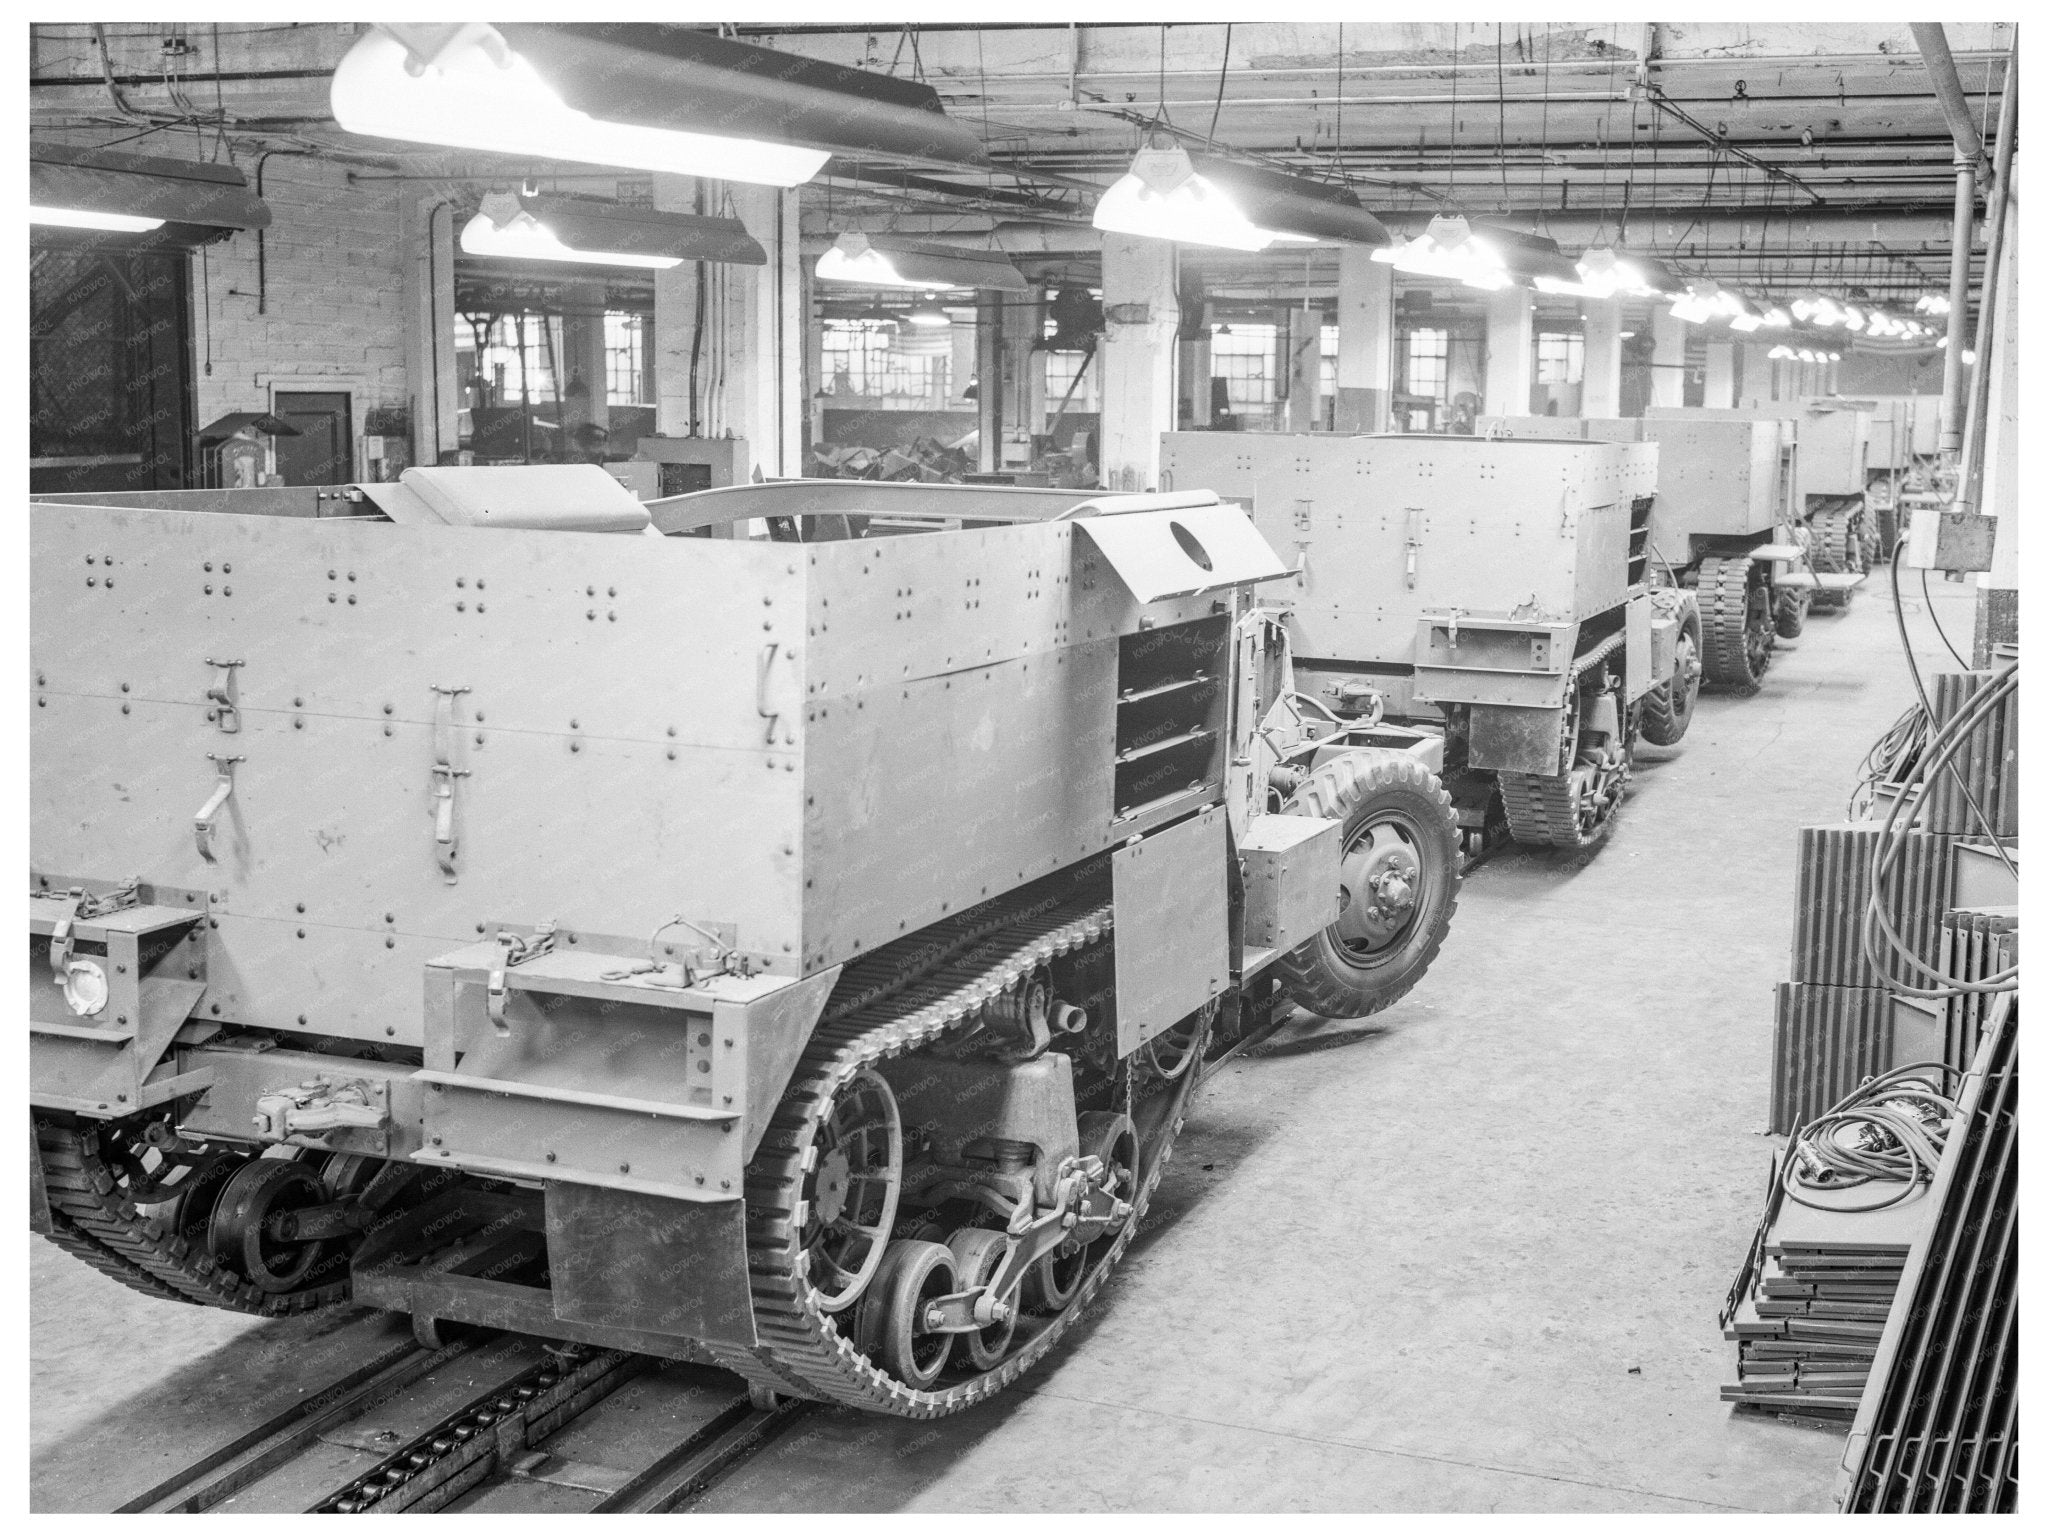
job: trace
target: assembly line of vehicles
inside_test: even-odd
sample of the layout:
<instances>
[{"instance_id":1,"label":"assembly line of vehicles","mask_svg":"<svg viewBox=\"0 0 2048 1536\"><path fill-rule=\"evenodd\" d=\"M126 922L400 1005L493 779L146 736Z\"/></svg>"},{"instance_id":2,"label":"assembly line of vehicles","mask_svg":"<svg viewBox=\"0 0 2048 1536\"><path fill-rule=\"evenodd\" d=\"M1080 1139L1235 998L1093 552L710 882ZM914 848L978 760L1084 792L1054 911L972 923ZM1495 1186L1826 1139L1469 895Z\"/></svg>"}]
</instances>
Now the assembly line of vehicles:
<instances>
[{"instance_id":1,"label":"assembly line of vehicles","mask_svg":"<svg viewBox=\"0 0 2048 1536\"><path fill-rule=\"evenodd\" d=\"M1286 1006L1355 1018L1406 996L1446 942L1465 858L1500 840L1588 850L1612 834L1640 738L1677 743L1702 682L1754 691L1791 592L1831 591L1810 523L1786 515L1778 423L1671 419L1622 433L1493 430L1480 438L1171 434L1156 495L816 480L744 485L640 504L595 466L408 470L399 482L351 487L57 498L32 507L31 1223L55 1243L143 1294L274 1316L353 1300L410 1314L423 1340L468 1324L729 1367L756 1391L926 1418L979 1403L1043 1359L1124 1254L1180 1132L1206 1054Z\"/></svg>"}]
</instances>

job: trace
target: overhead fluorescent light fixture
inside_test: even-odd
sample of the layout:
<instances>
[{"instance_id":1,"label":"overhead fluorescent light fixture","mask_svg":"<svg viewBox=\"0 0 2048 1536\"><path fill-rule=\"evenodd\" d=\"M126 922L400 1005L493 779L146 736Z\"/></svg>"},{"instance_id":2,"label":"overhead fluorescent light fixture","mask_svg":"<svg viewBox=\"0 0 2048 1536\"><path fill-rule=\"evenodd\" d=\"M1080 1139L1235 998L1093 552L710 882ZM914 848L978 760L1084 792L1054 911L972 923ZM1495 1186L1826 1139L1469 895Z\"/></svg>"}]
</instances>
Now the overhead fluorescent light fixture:
<instances>
[{"instance_id":1,"label":"overhead fluorescent light fixture","mask_svg":"<svg viewBox=\"0 0 2048 1536\"><path fill-rule=\"evenodd\" d=\"M1928 293L1920 296L1915 302L1914 309L1919 312L1937 317L1945 316L1950 313L1952 306L1950 298L1944 294Z\"/></svg>"},{"instance_id":2,"label":"overhead fluorescent light fixture","mask_svg":"<svg viewBox=\"0 0 2048 1536\"><path fill-rule=\"evenodd\" d=\"M909 310L907 317L912 326L927 329L949 328L952 323L950 316L938 303L936 295L927 293L923 299Z\"/></svg>"},{"instance_id":3,"label":"overhead fluorescent light fixture","mask_svg":"<svg viewBox=\"0 0 2048 1536\"><path fill-rule=\"evenodd\" d=\"M947 117L935 91L919 83L845 68L684 28L638 23L554 25L461 23L457 24L380 24L360 38L335 72L329 97L336 120L352 133L460 148L789 187L810 181L836 152L946 165L987 166L986 152L973 134Z\"/></svg>"},{"instance_id":4,"label":"overhead fluorescent light fixture","mask_svg":"<svg viewBox=\"0 0 2048 1536\"><path fill-rule=\"evenodd\" d=\"M1423 234L1372 252L1372 260L1385 262L1402 271L1457 280L1467 286L1486 291L1502 289L1514 283L1503 250L1492 239L1474 232L1468 220L1460 215L1437 214Z\"/></svg>"},{"instance_id":5,"label":"overhead fluorescent light fixture","mask_svg":"<svg viewBox=\"0 0 2048 1536\"><path fill-rule=\"evenodd\" d=\"M1177 144L1142 147L1134 157L1130 170L1099 197L1093 215L1093 226L1106 232L1242 251L1262 251L1274 242L1273 233L1254 224L1225 190L1195 168L1186 150Z\"/></svg>"},{"instance_id":6,"label":"overhead fluorescent light fixture","mask_svg":"<svg viewBox=\"0 0 2048 1536\"><path fill-rule=\"evenodd\" d=\"M1705 324L1725 314L1721 299L1721 291L1717 285L1709 282L1691 284L1671 303L1670 312L1674 317L1693 324Z\"/></svg>"},{"instance_id":7,"label":"overhead fluorescent light fixture","mask_svg":"<svg viewBox=\"0 0 2048 1536\"><path fill-rule=\"evenodd\" d=\"M1594 297L1656 297L1670 289L1669 275L1658 262L1632 255L1607 243L1586 249L1577 259L1575 268L1582 291Z\"/></svg>"},{"instance_id":8,"label":"overhead fluorescent light fixture","mask_svg":"<svg viewBox=\"0 0 2048 1536\"><path fill-rule=\"evenodd\" d=\"M30 153L29 223L53 231L155 236L163 243L192 245L223 238L239 230L267 227L271 218L266 204L249 192L243 172L231 166L32 141Z\"/></svg>"},{"instance_id":9,"label":"overhead fluorescent light fixture","mask_svg":"<svg viewBox=\"0 0 2048 1536\"><path fill-rule=\"evenodd\" d=\"M84 209L43 207L32 203L29 207L29 223L63 227L137 233L161 228L166 221L162 219Z\"/></svg>"},{"instance_id":10,"label":"overhead fluorescent light fixture","mask_svg":"<svg viewBox=\"0 0 2048 1536\"><path fill-rule=\"evenodd\" d=\"M849 233L841 235L819 258L816 274L820 281L929 291L939 288L988 289L1017 292L1027 291L1029 286L1020 271L1000 254L968 251L953 247L892 237Z\"/></svg>"},{"instance_id":11,"label":"overhead fluorescent light fixture","mask_svg":"<svg viewBox=\"0 0 2048 1536\"><path fill-rule=\"evenodd\" d=\"M1276 244L1352 243L1378 246L1388 239L1384 226L1347 190L1282 172L1208 156L1194 157L1180 144L1156 138L1135 154L1129 171L1099 197L1093 216L1094 227L1106 232L1242 251L1262 251Z\"/></svg>"},{"instance_id":12,"label":"overhead fluorescent light fixture","mask_svg":"<svg viewBox=\"0 0 2048 1536\"><path fill-rule=\"evenodd\" d=\"M629 208L596 199L495 193L484 196L480 210L464 227L459 244L467 254L660 270L691 260L765 266L766 252L738 220Z\"/></svg>"}]
</instances>

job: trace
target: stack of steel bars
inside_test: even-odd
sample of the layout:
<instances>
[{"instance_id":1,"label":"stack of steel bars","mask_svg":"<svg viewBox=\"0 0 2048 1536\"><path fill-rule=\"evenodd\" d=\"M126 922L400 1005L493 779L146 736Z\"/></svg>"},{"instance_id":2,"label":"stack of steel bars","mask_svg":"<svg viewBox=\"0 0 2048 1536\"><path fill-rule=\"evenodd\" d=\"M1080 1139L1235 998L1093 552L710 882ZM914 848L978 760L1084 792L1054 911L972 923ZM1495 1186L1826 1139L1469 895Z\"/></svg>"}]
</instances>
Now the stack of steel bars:
<instances>
[{"instance_id":1,"label":"stack of steel bars","mask_svg":"<svg viewBox=\"0 0 2048 1536\"><path fill-rule=\"evenodd\" d=\"M1900 1299L1885 1329L1845 1451L1838 1501L1848 1513L2013 1513L2018 1503L2017 1359L2018 1174L2018 999L2011 993L1995 1008L1975 1065L1960 1093L1961 1124L1951 1136L1931 1192L1935 1215L1928 1237L1914 1248L1901 1278Z\"/></svg>"}]
</instances>

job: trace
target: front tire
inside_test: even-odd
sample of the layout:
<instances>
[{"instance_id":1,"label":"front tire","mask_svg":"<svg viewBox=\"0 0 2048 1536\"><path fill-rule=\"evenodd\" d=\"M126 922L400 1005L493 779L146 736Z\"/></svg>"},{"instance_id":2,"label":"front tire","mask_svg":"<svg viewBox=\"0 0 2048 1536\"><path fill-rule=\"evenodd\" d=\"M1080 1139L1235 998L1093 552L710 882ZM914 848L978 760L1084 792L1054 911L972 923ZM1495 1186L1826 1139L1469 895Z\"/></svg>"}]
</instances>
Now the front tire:
<instances>
[{"instance_id":1,"label":"front tire","mask_svg":"<svg viewBox=\"0 0 2048 1536\"><path fill-rule=\"evenodd\" d=\"M1675 588L1659 588L1650 593L1653 605L1662 613L1677 612L1680 620L1671 679L1645 695L1641 702L1641 732L1645 739L1657 746L1673 746L1686 734L1696 707L1702 675L1702 630L1697 601L1691 592Z\"/></svg>"},{"instance_id":2,"label":"front tire","mask_svg":"<svg viewBox=\"0 0 2048 1536\"><path fill-rule=\"evenodd\" d=\"M1333 758L1309 774L1283 809L1284 813L1322 817L1343 822L1344 907L1335 923L1276 962L1276 972L1292 1002L1330 1019L1364 1017L1388 1007L1413 987L1436 957L1455 912L1460 876L1458 827L1450 798L1429 768L1411 754L1383 749L1364 749Z\"/></svg>"}]
</instances>

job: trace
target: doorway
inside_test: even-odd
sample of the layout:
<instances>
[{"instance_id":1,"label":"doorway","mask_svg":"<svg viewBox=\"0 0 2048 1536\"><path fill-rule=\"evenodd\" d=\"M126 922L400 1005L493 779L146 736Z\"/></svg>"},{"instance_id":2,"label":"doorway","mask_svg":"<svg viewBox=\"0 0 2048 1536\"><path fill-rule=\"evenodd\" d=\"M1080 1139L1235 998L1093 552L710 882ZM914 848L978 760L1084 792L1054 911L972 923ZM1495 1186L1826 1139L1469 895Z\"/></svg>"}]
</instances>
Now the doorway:
<instances>
[{"instance_id":1,"label":"doorway","mask_svg":"<svg viewBox=\"0 0 2048 1536\"><path fill-rule=\"evenodd\" d=\"M277 469L284 484L298 486L326 486L346 483L353 478L351 395L347 392L273 392L273 413L297 429L299 436L279 436L274 439Z\"/></svg>"}]
</instances>

